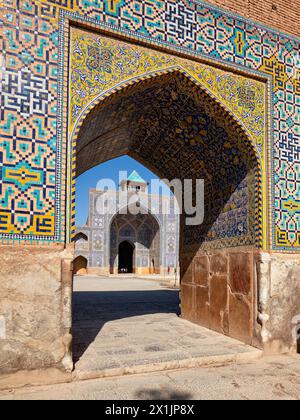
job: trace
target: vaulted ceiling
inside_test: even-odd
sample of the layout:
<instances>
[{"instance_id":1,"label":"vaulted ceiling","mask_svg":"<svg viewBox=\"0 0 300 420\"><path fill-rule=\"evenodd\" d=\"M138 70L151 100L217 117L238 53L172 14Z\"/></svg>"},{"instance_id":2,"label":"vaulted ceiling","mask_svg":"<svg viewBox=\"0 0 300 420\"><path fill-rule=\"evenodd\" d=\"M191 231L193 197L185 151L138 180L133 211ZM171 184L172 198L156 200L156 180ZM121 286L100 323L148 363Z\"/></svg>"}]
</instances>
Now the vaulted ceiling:
<instances>
[{"instance_id":1,"label":"vaulted ceiling","mask_svg":"<svg viewBox=\"0 0 300 420\"><path fill-rule=\"evenodd\" d=\"M206 211L211 219L207 224L211 227L202 235L213 240L222 237L247 235L252 230L250 243L253 239L253 225L255 193L255 180L257 165L246 134L228 113L218 103L186 77L178 73L174 73L138 83L112 96L101 103L89 114L80 131L77 146L77 174L79 175L94 166L113 158L127 154L144 164L161 178L174 179L205 179ZM191 241L195 234L195 229L190 231Z\"/></svg>"}]
</instances>

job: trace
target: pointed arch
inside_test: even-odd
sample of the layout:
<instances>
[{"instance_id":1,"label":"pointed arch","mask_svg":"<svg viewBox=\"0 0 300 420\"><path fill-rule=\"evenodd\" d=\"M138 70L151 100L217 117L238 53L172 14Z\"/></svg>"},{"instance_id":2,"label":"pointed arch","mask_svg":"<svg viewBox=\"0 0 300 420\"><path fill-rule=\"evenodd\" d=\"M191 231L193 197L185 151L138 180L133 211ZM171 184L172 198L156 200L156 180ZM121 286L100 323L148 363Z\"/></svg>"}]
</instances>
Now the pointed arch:
<instances>
[{"instance_id":1,"label":"pointed arch","mask_svg":"<svg viewBox=\"0 0 300 420\"><path fill-rule=\"evenodd\" d=\"M73 274L76 275L85 275L87 274L88 262L87 258L85 256L81 255L80 255L76 257L73 262Z\"/></svg>"},{"instance_id":2,"label":"pointed arch","mask_svg":"<svg viewBox=\"0 0 300 420\"><path fill-rule=\"evenodd\" d=\"M254 140L245 125L238 116L234 114L220 98L216 96L214 92L209 89L197 79L186 69L180 66L172 66L172 67L153 72L146 73L142 75L132 77L117 84L113 87L103 92L86 105L78 117L71 133L70 140L73 160L74 158L74 150L76 155L76 147L80 130L87 117L99 104L112 97L117 95L121 92L127 90L133 86L137 87L143 85L147 81L156 79L162 76L180 74L185 77L190 81L205 95L215 102L216 106L220 107L224 112L241 131L243 131L245 138L249 144L249 149L259 164L261 165L261 157Z\"/></svg>"},{"instance_id":3,"label":"pointed arch","mask_svg":"<svg viewBox=\"0 0 300 420\"><path fill-rule=\"evenodd\" d=\"M73 239L73 243L74 241L75 243L79 241L80 240L88 241L88 236L83 232L77 232L74 237Z\"/></svg>"},{"instance_id":4,"label":"pointed arch","mask_svg":"<svg viewBox=\"0 0 300 420\"><path fill-rule=\"evenodd\" d=\"M186 82L189 83L191 94L202 99L203 105L209 114L215 115L236 133L237 137L242 139L248 157L254 162L255 168L255 197L253 200L255 203L255 219L256 243L260 249L263 245L263 211L266 204L262 187L262 183L263 163L254 141L245 127L237 117L229 110L227 106L188 72L184 69L179 67L174 67L137 77L124 81L108 91L101 94L88 105L77 122L72 135L72 180L71 185L73 184L76 176L76 155L83 152L78 146L78 140L84 126L84 122L94 114L105 108L112 101L120 95L125 94L129 96L135 91L139 92L147 88L149 81L158 81L163 77L179 77ZM71 203L70 214L71 215L70 226L74 225L75 207L75 199L71 196L75 194L75 188L72 187L69 203ZM85 165L85 169L79 169L78 175L98 163L97 159L92 162L91 166L87 166L87 160L84 159ZM122 145L116 145L119 155L129 153ZM130 155L144 164L144 160L139 154L132 151ZM91 147L89 142L83 146L84 149ZM148 162L147 166L152 170L151 163ZM74 230L72 230L72 235L74 234ZM118 157L114 155L111 157Z\"/></svg>"}]
</instances>

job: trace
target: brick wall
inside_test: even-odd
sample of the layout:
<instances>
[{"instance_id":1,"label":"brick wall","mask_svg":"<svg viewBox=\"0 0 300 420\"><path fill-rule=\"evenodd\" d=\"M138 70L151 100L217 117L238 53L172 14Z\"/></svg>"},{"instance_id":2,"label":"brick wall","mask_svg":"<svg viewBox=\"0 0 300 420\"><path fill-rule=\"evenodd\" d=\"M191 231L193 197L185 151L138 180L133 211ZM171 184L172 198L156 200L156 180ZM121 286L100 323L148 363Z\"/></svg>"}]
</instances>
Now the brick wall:
<instances>
[{"instance_id":1,"label":"brick wall","mask_svg":"<svg viewBox=\"0 0 300 420\"><path fill-rule=\"evenodd\" d=\"M291 34L296 36L300 36L300 4L299 0L289 0L291 1L283 0L208 0L209 3L228 10L261 23Z\"/></svg>"}]
</instances>

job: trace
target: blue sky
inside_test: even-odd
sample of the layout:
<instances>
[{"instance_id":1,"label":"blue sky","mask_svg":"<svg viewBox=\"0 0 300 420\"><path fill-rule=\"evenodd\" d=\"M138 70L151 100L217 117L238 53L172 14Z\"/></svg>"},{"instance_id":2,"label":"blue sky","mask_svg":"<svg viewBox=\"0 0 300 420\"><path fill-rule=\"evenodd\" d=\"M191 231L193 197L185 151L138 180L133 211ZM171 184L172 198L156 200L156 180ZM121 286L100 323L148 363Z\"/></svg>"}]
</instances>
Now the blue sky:
<instances>
[{"instance_id":1,"label":"blue sky","mask_svg":"<svg viewBox=\"0 0 300 420\"><path fill-rule=\"evenodd\" d=\"M117 186L119 183L119 171L127 171L129 176L133 170L136 170L145 181L149 182L153 179L158 179L158 177L142 165L133 159L127 156L123 156L95 167L78 177L76 181L76 225L81 226L85 224L88 216L88 193L91 188L96 188L98 181L102 179L112 179ZM163 193L168 194L168 186Z\"/></svg>"}]
</instances>

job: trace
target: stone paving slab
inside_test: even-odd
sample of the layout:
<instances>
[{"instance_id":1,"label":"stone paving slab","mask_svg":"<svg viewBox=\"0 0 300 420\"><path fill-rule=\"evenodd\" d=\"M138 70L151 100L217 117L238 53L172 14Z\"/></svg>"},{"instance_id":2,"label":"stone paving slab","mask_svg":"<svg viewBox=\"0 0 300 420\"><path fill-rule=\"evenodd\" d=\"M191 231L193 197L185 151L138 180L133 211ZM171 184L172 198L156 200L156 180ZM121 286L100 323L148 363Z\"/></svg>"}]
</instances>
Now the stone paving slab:
<instances>
[{"instance_id":1,"label":"stone paving slab","mask_svg":"<svg viewBox=\"0 0 300 420\"><path fill-rule=\"evenodd\" d=\"M179 297L178 290L164 288L155 282L127 277L107 278L79 277L75 279L74 288L74 323L73 327L74 343L74 355L76 363L75 376L80 379L114 376L123 374L147 372L188 367L206 366L211 364L236 362L260 357L262 353L258 350L234 340L189 322L178 317Z\"/></svg>"}]
</instances>

